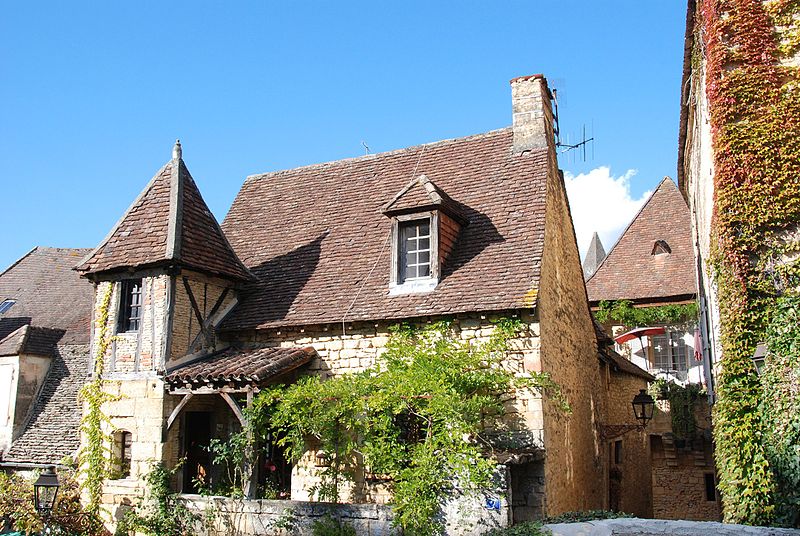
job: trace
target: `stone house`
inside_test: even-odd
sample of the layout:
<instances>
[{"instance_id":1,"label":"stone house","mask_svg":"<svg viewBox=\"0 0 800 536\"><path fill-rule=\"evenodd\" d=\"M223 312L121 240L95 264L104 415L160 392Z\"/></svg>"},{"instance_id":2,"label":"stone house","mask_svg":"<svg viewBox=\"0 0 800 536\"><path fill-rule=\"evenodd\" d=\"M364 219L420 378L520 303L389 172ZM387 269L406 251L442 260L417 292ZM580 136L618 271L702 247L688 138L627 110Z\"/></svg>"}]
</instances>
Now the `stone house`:
<instances>
[{"instance_id":1,"label":"stone house","mask_svg":"<svg viewBox=\"0 0 800 536\"><path fill-rule=\"evenodd\" d=\"M602 302L629 301L634 308L653 308L669 305L694 303L696 299L695 264L692 248L690 218L687 205L671 179L665 177L586 282L591 308L597 312ZM654 422L647 428L652 471L652 516L658 518L677 519L718 520L720 515L720 505L717 493L711 436L711 417L706 397L699 397L692 410L697 431L676 430L672 420L675 410L668 401L660 401ZM622 333L641 328L655 328L662 332L633 338L626 342L615 344L615 348L628 359L654 376L681 384L709 385L710 365L695 348L701 340L696 316L669 322L652 322L645 326L623 324L610 318L604 326L605 332L619 340Z\"/></svg>"},{"instance_id":2,"label":"stone house","mask_svg":"<svg viewBox=\"0 0 800 536\"><path fill-rule=\"evenodd\" d=\"M517 423L515 450L499 454L506 482L497 511L475 502L466 522L457 507L447 512L450 533L473 533L476 522L500 525L567 511L609 507L609 431L612 425L632 425L631 398L653 378L599 344L589 309L566 194L555 151L550 93L545 79L540 74L511 80L513 127L384 153L248 177L221 226L214 220L184 162L180 144L100 245L76 269L95 285L95 319L107 316L114 338L105 357L106 387L119 398L105 405L119 461L119 478L105 482L104 501L113 512L136 499L151 459L172 465L187 459L174 485L188 495L196 491L197 478L219 477L204 447L213 438L224 439L244 422L243 409L261 387L274 382L292 382L299 374L340 375L375 365L389 339L389 326L404 321L422 324L442 318L452 319L459 338L480 341L493 331L492 319L508 315L522 319L527 329L515 342L511 360L518 372L545 371L561 386L573 411L563 416L546 397L518 394L508 403ZM251 495L264 479L266 466L285 497L306 502L317 471L313 445L298 464L289 464L274 445L268 445L269 460L260 460L249 487ZM621 483L635 513L649 514L647 471L631 471ZM349 501L381 503L389 499L385 488L365 477L348 489ZM257 510L250 509L246 530L258 532ZM99 343L100 327L96 322L91 334L93 347Z\"/></svg>"},{"instance_id":3,"label":"stone house","mask_svg":"<svg viewBox=\"0 0 800 536\"><path fill-rule=\"evenodd\" d=\"M60 463L66 458L75 458L79 445L78 427L82 415L77 393L85 380L89 366L89 328L93 294L91 285L77 276L72 267L90 250L36 247L0 274L0 468L6 471L23 471Z\"/></svg>"}]
</instances>

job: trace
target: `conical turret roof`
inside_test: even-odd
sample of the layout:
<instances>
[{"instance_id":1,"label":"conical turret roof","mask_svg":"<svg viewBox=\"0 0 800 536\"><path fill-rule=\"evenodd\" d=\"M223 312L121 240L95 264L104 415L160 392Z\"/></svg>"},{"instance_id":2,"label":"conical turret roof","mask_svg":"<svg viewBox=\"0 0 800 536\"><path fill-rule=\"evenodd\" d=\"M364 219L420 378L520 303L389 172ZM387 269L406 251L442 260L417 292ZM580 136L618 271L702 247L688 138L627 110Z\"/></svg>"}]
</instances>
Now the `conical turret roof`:
<instances>
[{"instance_id":1,"label":"conical turret roof","mask_svg":"<svg viewBox=\"0 0 800 536\"><path fill-rule=\"evenodd\" d=\"M589 248L584 258L582 266L584 274L584 278L587 279L591 277L605 258L606 254L604 248L597 232L594 232Z\"/></svg>"},{"instance_id":2,"label":"conical turret roof","mask_svg":"<svg viewBox=\"0 0 800 536\"><path fill-rule=\"evenodd\" d=\"M165 164L155 175L107 236L75 269L85 275L170 264L178 265L213 275L242 280L253 279L251 275L233 251L216 220L203 199L182 158L180 144L176 143L172 160Z\"/></svg>"}]
</instances>

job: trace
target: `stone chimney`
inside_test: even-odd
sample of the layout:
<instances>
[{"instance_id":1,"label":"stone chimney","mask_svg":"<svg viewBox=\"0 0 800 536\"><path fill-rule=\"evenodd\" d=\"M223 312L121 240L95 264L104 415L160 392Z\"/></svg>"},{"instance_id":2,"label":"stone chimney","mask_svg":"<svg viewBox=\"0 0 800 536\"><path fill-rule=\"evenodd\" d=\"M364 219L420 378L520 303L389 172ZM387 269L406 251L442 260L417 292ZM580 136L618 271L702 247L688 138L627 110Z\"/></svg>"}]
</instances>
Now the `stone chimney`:
<instances>
[{"instance_id":1,"label":"stone chimney","mask_svg":"<svg viewBox=\"0 0 800 536\"><path fill-rule=\"evenodd\" d=\"M543 75L538 74L515 78L510 81L512 92L513 136L512 154L520 154L526 151L546 148L554 143L553 124L553 117L550 92L546 80Z\"/></svg>"}]
</instances>

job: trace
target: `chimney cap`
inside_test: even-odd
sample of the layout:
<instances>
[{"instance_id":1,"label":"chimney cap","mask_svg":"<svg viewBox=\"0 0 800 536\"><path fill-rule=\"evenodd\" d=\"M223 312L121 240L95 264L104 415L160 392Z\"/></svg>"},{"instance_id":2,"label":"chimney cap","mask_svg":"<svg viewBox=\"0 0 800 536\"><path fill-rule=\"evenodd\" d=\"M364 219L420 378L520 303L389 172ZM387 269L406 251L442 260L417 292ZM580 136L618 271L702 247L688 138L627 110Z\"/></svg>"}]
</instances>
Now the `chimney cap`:
<instances>
[{"instance_id":1,"label":"chimney cap","mask_svg":"<svg viewBox=\"0 0 800 536\"><path fill-rule=\"evenodd\" d=\"M179 139L176 139L176 141L172 151L172 158L176 160L181 159L182 159L182 147Z\"/></svg>"},{"instance_id":2,"label":"chimney cap","mask_svg":"<svg viewBox=\"0 0 800 536\"><path fill-rule=\"evenodd\" d=\"M510 84L512 84L516 82L524 81L532 79L544 79L544 75L540 73L536 74L516 77L510 80Z\"/></svg>"}]
</instances>

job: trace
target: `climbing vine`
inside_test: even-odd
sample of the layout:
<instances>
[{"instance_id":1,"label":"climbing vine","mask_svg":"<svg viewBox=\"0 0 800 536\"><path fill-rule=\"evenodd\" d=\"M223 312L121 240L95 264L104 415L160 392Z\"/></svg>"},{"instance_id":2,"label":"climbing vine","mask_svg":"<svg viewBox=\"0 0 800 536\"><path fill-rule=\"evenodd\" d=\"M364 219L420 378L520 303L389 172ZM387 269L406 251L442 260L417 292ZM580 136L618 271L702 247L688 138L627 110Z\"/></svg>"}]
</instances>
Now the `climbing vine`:
<instances>
[{"instance_id":1,"label":"climbing vine","mask_svg":"<svg viewBox=\"0 0 800 536\"><path fill-rule=\"evenodd\" d=\"M671 427L675 438L692 440L697 430L697 424L695 416L695 404L703 392L703 388L699 385L690 383L684 386L680 385L673 381L660 378L650 384L649 393L657 399L670 401L670 409Z\"/></svg>"},{"instance_id":2,"label":"climbing vine","mask_svg":"<svg viewBox=\"0 0 800 536\"><path fill-rule=\"evenodd\" d=\"M800 211L800 69L783 62L800 48L800 3L796 0L702 0L697 4L695 48L706 58L706 92L709 104L714 154L714 201L710 262L719 300L722 356L714 414L717 467L725 521L765 525L783 519L776 506L781 504L781 467L764 441L770 434L763 411L774 403L762 399L761 384L750 358L758 342L769 335L766 328L776 309L777 297L797 286L797 263L793 255L800 247L797 231Z\"/></svg>"},{"instance_id":3,"label":"climbing vine","mask_svg":"<svg viewBox=\"0 0 800 536\"><path fill-rule=\"evenodd\" d=\"M83 445L78 455L80 471L82 476L82 486L88 495L87 511L98 514L102 495L102 485L104 480L110 473L111 447L111 436L103 430L103 423L111 423L102 410L103 403L117 399L105 390L103 376L106 352L114 338L109 334L108 319L113 287L111 282L104 293L97 311L96 325L98 329L92 379L80 389L79 396L85 406L80 428L83 438Z\"/></svg>"},{"instance_id":4,"label":"climbing vine","mask_svg":"<svg viewBox=\"0 0 800 536\"><path fill-rule=\"evenodd\" d=\"M640 327L657 324L668 324L675 325L691 321L696 321L698 313L697 303L679 304L645 307L634 307L630 301L626 300L608 301L603 300L598 303L598 308L594 313L595 318L601 323L613 321L629 327Z\"/></svg>"},{"instance_id":5,"label":"climbing vine","mask_svg":"<svg viewBox=\"0 0 800 536\"><path fill-rule=\"evenodd\" d=\"M452 334L450 323L441 321L421 330L404 324L396 327L378 364L364 372L325 379L310 375L291 385L262 391L254 402L250 417L255 432L276 431L291 457L297 462L309 449L317 453L320 481L312 491L321 499L337 501L345 488L354 496L369 492L358 472L365 471L367 479L391 488L396 521L408 535L429 535L443 533L441 508L448 498L482 492L494 493L493 477L496 464L489 455L498 441L493 433L514 430L514 423L504 422L506 400L514 389L545 390L560 409L569 411L557 387L545 373L515 374L505 363L511 340L524 328L519 320L498 321L489 339L482 343L464 341Z\"/></svg>"}]
</instances>

